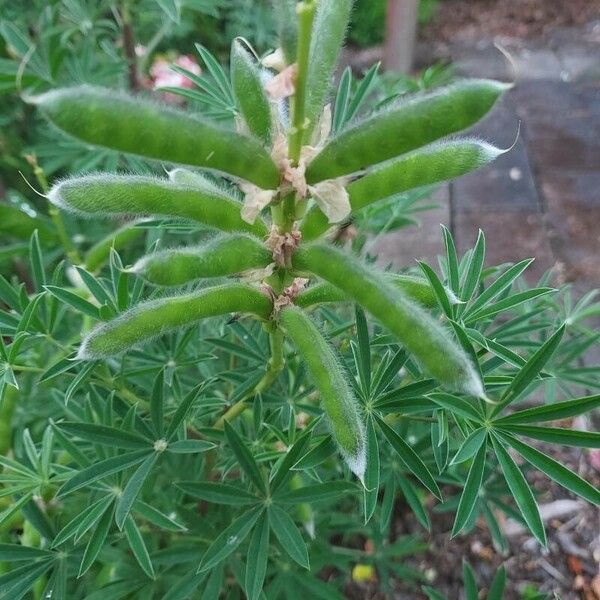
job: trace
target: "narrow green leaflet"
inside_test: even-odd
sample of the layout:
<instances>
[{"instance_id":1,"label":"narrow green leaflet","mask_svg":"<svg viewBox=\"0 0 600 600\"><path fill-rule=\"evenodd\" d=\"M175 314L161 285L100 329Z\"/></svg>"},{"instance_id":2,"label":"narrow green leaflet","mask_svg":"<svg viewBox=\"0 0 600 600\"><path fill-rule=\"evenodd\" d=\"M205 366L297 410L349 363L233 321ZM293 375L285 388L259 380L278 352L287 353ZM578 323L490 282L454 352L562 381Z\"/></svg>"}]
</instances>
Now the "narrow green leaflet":
<instances>
[{"instance_id":1,"label":"narrow green leaflet","mask_svg":"<svg viewBox=\"0 0 600 600\"><path fill-rule=\"evenodd\" d=\"M456 536L466 525L475 508L483 480L487 450L487 445L484 438L478 451L471 465L460 499L452 531L452 536Z\"/></svg>"},{"instance_id":2,"label":"narrow green leaflet","mask_svg":"<svg viewBox=\"0 0 600 600\"><path fill-rule=\"evenodd\" d=\"M131 516L127 516L124 525L124 531L130 547L138 563L149 578L154 578L155 574L153 566L147 549L139 529Z\"/></svg>"},{"instance_id":3,"label":"narrow green leaflet","mask_svg":"<svg viewBox=\"0 0 600 600\"><path fill-rule=\"evenodd\" d=\"M506 443L512 447L531 464L552 479L575 494L580 496L595 505L600 505L600 491L568 468L550 457L510 435L497 432L497 435Z\"/></svg>"},{"instance_id":4,"label":"narrow green leaflet","mask_svg":"<svg viewBox=\"0 0 600 600\"><path fill-rule=\"evenodd\" d=\"M543 523L541 518L537 504L531 489L521 471L502 444L493 434L492 441L495 452L508 485L519 509L529 528L538 541L544 546L546 546L546 536Z\"/></svg>"},{"instance_id":5,"label":"narrow green leaflet","mask_svg":"<svg viewBox=\"0 0 600 600\"><path fill-rule=\"evenodd\" d=\"M84 554L80 566L78 576L80 577L89 570L103 547L111 525L113 517L113 509L107 509L100 519L97 526L91 536L85 549Z\"/></svg>"},{"instance_id":6,"label":"narrow green leaflet","mask_svg":"<svg viewBox=\"0 0 600 600\"><path fill-rule=\"evenodd\" d=\"M581 398L559 402L518 411L511 414L495 420L495 423L499 426L506 424L524 424L550 421L561 420L581 415L600 407L600 394Z\"/></svg>"},{"instance_id":7,"label":"narrow green leaflet","mask_svg":"<svg viewBox=\"0 0 600 600\"><path fill-rule=\"evenodd\" d=\"M177 487L193 497L210 502L218 504L224 504L236 506L241 506L258 502L259 499L245 490L236 486L221 483L213 482L182 481L177 483Z\"/></svg>"},{"instance_id":8,"label":"narrow green leaflet","mask_svg":"<svg viewBox=\"0 0 600 600\"><path fill-rule=\"evenodd\" d=\"M262 591L266 572L269 552L269 520L267 515L264 511L260 517L258 522L251 537L248 549L246 570L245 577L245 589L248 600L258 600Z\"/></svg>"},{"instance_id":9,"label":"narrow green leaflet","mask_svg":"<svg viewBox=\"0 0 600 600\"><path fill-rule=\"evenodd\" d=\"M228 422L225 422L225 434L230 446L243 470L256 487L262 494L266 494L267 490L265 480L249 450L235 430Z\"/></svg>"},{"instance_id":10,"label":"narrow green leaflet","mask_svg":"<svg viewBox=\"0 0 600 600\"><path fill-rule=\"evenodd\" d=\"M281 545L284 551L296 562L302 567L309 568L309 560L306 546L296 526L290 516L283 510L274 504L268 507L268 514L269 522L274 533Z\"/></svg>"},{"instance_id":11,"label":"narrow green leaflet","mask_svg":"<svg viewBox=\"0 0 600 600\"><path fill-rule=\"evenodd\" d=\"M197 572L204 572L216 566L236 549L245 539L258 520L263 510L262 506L250 510L239 517L217 537L209 547L204 555Z\"/></svg>"},{"instance_id":12,"label":"narrow green leaflet","mask_svg":"<svg viewBox=\"0 0 600 600\"><path fill-rule=\"evenodd\" d=\"M153 468L159 456L159 452L154 452L148 456L135 472L129 480L118 500L115 512L115 518L118 528L122 530L126 519L143 485Z\"/></svg>"},{"instance_id":13,"label":"narrow green leaflet","mask_svg":"<svg viewBox=\"0 0 600 600\"><path fill-rule=\"evenodd\" d=\"M461 463L471 458L480 448L486 438L487 432L485 428L481 427L473 431L463 442L450 463L452 465Z\"/></svg>"},{"instance_id":14,"label":"narrow green leaflet","mask_svg":"<svg viewBox=\"0 0 600 600\"><path fill-rule=\"evenodd\" d=\"M319 484L305 486L283 493L277 494L277 502L294 505L304 503L314 503L324 501L333 501L341 499L347 494L351 492L356 492L358 489L356 485L350 482L344 481L332 481Z\"/></svg>"},{"instance_id":15,"label":"narrow green leaflet","mask_svg":"<svg viewBox=\"0 0 600 600\"><path fill-rule=\"evenodd\" d=\"M376 432L373 419L369 418L367 421L366 434L367 432L367 459L364 483L364 511L365 523L368 523L376 509L380 482L380 466L379 449Z\"/></svg>"},{"instance_id":16,"label":"narrow green leaflet","mask_svg":"<svg viewBox=\"0 0 600 600\"><path fill-rule=\"evenodd\" d=\"M410 470L421 483L434 494L437 498L441 499L441 492L436 482L427 467L412 448L392 429L380 418L376 417L379 426L399 458L406 468Z\"/></svg>"}]
</instances>

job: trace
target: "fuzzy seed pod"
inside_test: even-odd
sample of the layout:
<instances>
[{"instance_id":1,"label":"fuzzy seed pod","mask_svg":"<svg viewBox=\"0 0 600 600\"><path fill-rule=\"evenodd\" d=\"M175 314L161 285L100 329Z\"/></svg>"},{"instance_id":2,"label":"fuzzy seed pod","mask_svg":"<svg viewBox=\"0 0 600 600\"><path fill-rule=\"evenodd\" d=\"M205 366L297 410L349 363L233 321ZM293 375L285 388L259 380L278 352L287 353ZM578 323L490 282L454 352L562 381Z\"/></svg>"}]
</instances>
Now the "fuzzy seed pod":
<instances>
[{"instance_id":1,"label":"fuzzy seed pod","mask_svg":"<svg viewBox=\"0 0 600 600\"><path fill-rule=\"evenodd\" d=\"M159 299L142 303L109 322L100 324L90 332L80 347L77 358L81 360L96 360L124 352L133 346L179 328L192 326L205 318L232 313L250 313L264 319L268 318L272 310L272 302L256 288L240 284L228 284L200 290L190 294Z\"/></svg>"},{"instance_id":2,"label":"fuzzy seed pod","mask_svg":"<svg viewBox=\"0 0 600 600\"><path fill-rule=\"evenodd\" d=\"M116 218L149 215L169 216L192 220L214 228L230 232L241 231L252 233L260 237L268 233L263 221L258 219L251 225L242 220L240 213L241 205L224 190L218 192L214 188L203 191L195 187L174 184L168 180L145 176L103 175L90 175L64 180L53 187L48 196L50 201L61 208L85 216Z\"/></svg>"},{"instance_id":3,"label":"fuzzy seed pod","mask_svg":"<svg viewBox=\"0 0 600 600\"><path fill-rule=\"evenodd\" d=\"M91 247L87 252L85 256L85 266L88 271L95 272L108 261L111 249L119 250L128 247L145 234L145 229L135 226L142 220L137 220L127 224L103 238Z\"/></svg>"},{"instance_id":4,"label":"fuzzy seed pod","mask_svg":"<svg viewBox=\"0 0 600 600\"><path fill-rule=\"evenodd\" d=\"M507 151L476 139L460 139L451 141L433 143L427 147L411 152L372 168L364 175L347 186L352 211L356 212L369 205L397 194L419 187L455 178L488 164ZM303 238L307 240L315 239L330 227L322 212L313 207L307 214L302 224Z\"/></svg>"},{"instance_id":5,"label":"fuzzy seed pod","mask_svg":"<svg viewBox=\"0 0 600 600\"><path fill-rule=\"evenodd\" d=\"M448 331L416 304L388 282L385 277L334 247L318 244L311 244L298 249L294 256L294 266L299 270L312 272L337 287L372 314L406 346L429 375L448 387L476 397L483 397L483 386L478 374L463 350L453 339Z\"/></svg>"},{"instance_id":6,"label":"fuzzy seed pod","mask_svg":"<svg viewBox=\"0 0 600 600\"><path fill-rule=\"evenodd\" d=\"M419 94L399 101L358 122L344 130L329 142L310 164L306 171L307 183L313 184L323 180L343 176L360 171L370 166L396 157L471 126L483 117L492 107L498 98L510 85L490 80L475 79L461 81L427 94Z\"/></svg>"},{"instance_id":7,"label":"fuzzy seed pod","mask_svg":"<svg viewBox=\"0 0 600 600\"><path fill-rule=\"evenodd\" d=\"M231 52L231 78L233 90L242 116L250 132L266 145L270 147L272 136L271 109L262 84L260 69L256 62L244 47L239 37L233 41Z\"/></svg>"},{"instance_id":8,"label":"fuzzy seed pod","mask_svg":"<svg viewBox=\"0 0 600 600\"><path fill-rule=\"evenodd\" d=\"M166 250L152 254L141 259L133 266L132 271L153 284L161 286L178 286L201 278L218 277L236 274L247 270L264 268L272 262L272 255L258 239L246 234L221 235L200 246Z\"/></svg>"},{"instance_id":9,"label":"fuzzy seed pod","mask_svg":"<svg viewBox=\"0 0 600 600\"><path fill-rule=\"evenodd\" d=\"M309 371L319 392L323 408L328 418L332 433L348 465L358 478L363 481L366 464L365 429L359 406L348 381L348 376L334 350L310 318L299 308L291 306L282 311L280 315L281 326L297 348Z\"/></svg>"},{"instance_id":10,"label":"fuzzy seed pod","mask_svg":"<svg viewBox=\"0 0 600 600\"><path fill-rule=\"evenodd\" d=\"M108 89L89 86L80 86L52 91L30 99L32 103L37 105L53 124L68 134L87 143L157 160L206 168L241 178L267 189L275 188L279 181L279 172L264 147L257 141L180 111Z\"/></svg>"}]
</instances>

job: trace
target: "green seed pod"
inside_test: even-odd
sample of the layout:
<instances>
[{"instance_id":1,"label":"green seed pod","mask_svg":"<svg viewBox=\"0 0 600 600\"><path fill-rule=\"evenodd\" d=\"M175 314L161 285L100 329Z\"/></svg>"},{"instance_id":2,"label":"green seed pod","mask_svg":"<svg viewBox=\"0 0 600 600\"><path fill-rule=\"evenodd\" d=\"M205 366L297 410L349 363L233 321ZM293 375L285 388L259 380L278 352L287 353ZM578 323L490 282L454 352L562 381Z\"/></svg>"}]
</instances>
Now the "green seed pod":
<instances>
[{"instance_id":1,"label":"green seed pod","mask_svg":"<svg viewBox=\"0 0 600 600\"><path fill-rule=\"evenodd\" d=\"M219 192L210 190L205 192L197 188L174 184L168 180L145 176L103 175L90 175L61 181L51 189L48 198L53 204L81 215L115 218L149 215L169 216L192 220L214 228L230 232L237 231L252 233L260 237L267 235L267 229L263 221L258 218L252 226L241 219L240 211L241 205L225 189Z\"/></svg>"},{"instance_id":2,"label":"green seed pod","mask_svg":"<svg viewBox=\"0 0 600 600\"><path fill-rule=\"evenodd\" d=\"M236 312L254 314L263 319L268 318L272 310L272 302L256 288L241 284L228 284L196 291L191 294L164 298L143 303L108 322L99 325L90 332L81 345L77 358L81 360L97 360L123 352L135 345L179 328L191 326L206 318Z\"/></svg>"},{"instance_id":3,"label":"green seed pod","mask_svg":"<svg viewBox=\"0 0 600 600\"><path fill-rule=\"evenodd\" d=\"M363 481L366 464L365 431L358 403L348 382L348 375L344 370L334 350L310 318L298 307L288 307L280 312L280 324L297 348L309 371L319 392L324 410L328 418L332 433L348 465L361 481Z\"/></svg>"},{"instance_id":4,"label":"green seed pod","mask_svg":"<svg viewBox=\"0 0 600 600\"><path fill-rule=\"evenodd\" d=\"M475 139L464 139L452 141L435 143L425 148L414 151L370 169L365 175L349 184L347 188L353 213L369 205L397 194L419 187L436 183L454 178L470 172L490 163L506 151L485 142ZM308 240L315 239L330 227L327 219L321 211L314 207L307 213L302 225L303 239Z\"/></svg>"},{"instance_id":5,"label":"green seed pod","mask_svg":"<svg viewBox=\"0 0 600 600\"><path fill-rule=\"evenodd\" d=\"M305 140L310 140L310 135L318 121L324 106L327 102L331 88L334 72L344 40L350 16L353 0L318 0L312 31L310 53L310 60L307 79L307 97L305 114L308 120Z\"/></svg>"},{"instance_id":6,"label":"green seed pod","mask_svg":"<svg viewBox=\"0 0 600 600\"><path fill-rule=\"evenodd\" d=\"M267 146L271 146L272 133L271 110L261 79L260 67L243 46L241 39L237 38L233 41L231 51L231 81L235 97L242 116L250 132L259 139Z\"/></svg>"},{"instance_id":7,"label":"green seed pod","mask_svg":"<svg viewBox=\"0 0 600 600\"><path fill-rule=\"evenodd\" d=\"M312 272L340 289L372 314L401 341L420 363L428 374L444 385L470 395L482 397L484 392L479 376L464 351L452 338L447 330L372 268L363 265L347 254L331 246L312 244L298 249L294 256L294 266L299 270Z\"/></svg>"},{"instance_id":8,"label":"green seed pod","mask_svg":"<svg viewBox=\"0 0 600 600\"><path fill-rule=\"evenodd\" d=\"M209 193L223 193L223 188L218 182L211 178L206 174L193 171L183 168L175 168L168 172L168 176L170 181L178 185L185 187L190 187Z\"/></svg>"},{"instance_id":9,"label":"green seed pod","mask_svg":"<svg viewBox=\"0 0 600 600\"><path fill-rule=\"evenodd\" d=\"M397 102L347 128L329 142L310 164L305 172L308 184L361 171L371 165L391 159L473 125L490 110L498 98L510 85L491 80L476 79L462 81L430 93L417 95Z\"/></svg>"},{"instance_id":10,"label":"green seed pod","mask_svg":"<svg viewBox=\"0 0 600 600\"><path fill-rule=\"evenodd\" d=\"M435 294L428 281L423 278L415 276L389 273L381 273L386 280L404 293L409 298L426 308L434 308L437 304L437 300ZM349 301L353 300L339 289L327 282L321 282L312 285L306 290L300 293L295 300L296 305L302 307L309 307L317 304Z\"/></svg>"},{"instance_id":11,"label":"green seed pod","mask_svg":"<svg viewBox=\"0 0 600 600\"><path fill-rule=\"evenodd\" d=\"M279 172L266 150L257 141L180 111L110 90L88 86L82 86L52 91L31 99L55 125L68 134L88 143L136 155L167 162L191 165L218 171L248 180L258 186L269 189L276 187L279 181Z\"/></svg>"},{"instance_id":12,"label":"green seed pod","mask_svg":"<svg viewBox=\"0 0 600 600\"><path fill-rule=\"evenodd\" d=\"M140 275L152 284L163 286L178 286L202 278L225 276L240 273L247 270L263 268L272 262L272 253L256 238L243 234L236 234L225 236L220 236L200 246L177 249L172 249L154 253L141 259L133 266L132 271Z\"/></svg>"},{"instance_id":13,"label":"green seed pod","mask_svg":"<svg viewBox=\"0 0 600 600\"><path fill-rule=\"evenodd\" d=\"M28 240L37 228L40 242L44 244L50 244L56 241L57 237L51 222L40 216L31 216L15 206L3 203L0 203L0 232L8 237L24 240Z\"/></svg>"},{"instance_id":14,"label":"green seed pod","mask_svg":"<svg viewBox=\"0 0 600 600\"><path fill-rule=\"evenodd\" d=\"M297 2L296 0L274 0L273 4L276 18L279 43L288 64L294 63L296 59L298 36L297 18L295 10Z\"/></svg>"},{"instance_id":15,"label":"green seed pod","mask_svg":"<svg viewBox=\"0 0 600 600\"><path fill-rule=\"evenodd\" d=\"M145 234L145 230L136 226L144 220L137 220L123 226L116 231L111 233L92 246L87 252L85 256L85 266L88 271L93 272L97 271L108 261L111 249L120 250L129 246L139 239Z\"/></svg>"}]
</instances>

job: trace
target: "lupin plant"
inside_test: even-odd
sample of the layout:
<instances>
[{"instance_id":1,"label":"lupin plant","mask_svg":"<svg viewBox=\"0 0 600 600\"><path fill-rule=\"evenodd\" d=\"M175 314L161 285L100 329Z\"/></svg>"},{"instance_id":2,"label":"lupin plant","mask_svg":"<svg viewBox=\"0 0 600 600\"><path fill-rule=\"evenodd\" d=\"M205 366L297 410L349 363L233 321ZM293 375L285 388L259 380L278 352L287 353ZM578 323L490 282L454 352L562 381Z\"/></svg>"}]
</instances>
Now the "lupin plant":
<instances>
[{"instance_id":1,"label":"lupin plant","mask_svg":"<svg viewBox=\"0 0 600 600\"><path fill-rule=\"evenodd\" d=\"M229 80L216 68L216 84L237 106L235 129L135 96L89 86L60 89L27 98L60 130L86 143L160 162L166 175L92 174L59 181L46 194L54 209L89 218L176 220L197 225L215 234L199 246L155 249L127 267L106 241L92 248L83 267L70 252L76 292L60 287L60 268L48 284L37 234L31 238L31 264L38 293L30 298L0 279L0 296L10 308L0 323L14 344L0 348L5 366L1 390L17 384L12 371L43 370L38 386L79 368L37 445L26 428L23 437L25 463L3 457L4 482L17 501L0 520L0 525L22 508L26 531L19 544L0 544L0 561L26 560L34 563L0 576L2 597L69 598L240 598L299 598L301 590L323 598L342 597L314 574L305 575L296 569L367 560L386 582L403 548L386 541L396 497L400 493L425 529L431 527L418 481L433 497L441 498L440 484L463 488L455 499L454 535L471 530L479 516L485 519L499 548L505 543L494 510L522 519L542 545L546 536L533 493L508 448L573 492L598 505L600 494L592 485L518 437L598 448L599 434L531 425L580 415L600 405L599 395L506 413L527 392L550 379L593 386L590 371L570 379L550 360L556 353L567 366L590 345L582 328L574 330L564 354L557 354L566 326L547 335L554 322L535 320L549 305L549 286L514 292L512 288L531 261L484 271L485 237L460 261L448 230L442 279L425 263L422 276L381 270L343 246L341 231L362 210L415 188L455 178L490 163L504 151L478 139L452 137L484 117L509 85L491 80L468 80L390 103L367 115L357 116L358 99L341 91L332 99L332 82L352 6L351 0L278 1L280 48L260 61L243 39L233 41ZM373 540L374 552L334 557L324 541L336 529L335 519L320 517L313 504L352 501L361 493L364 523L338 520L337 528ZM47 368L13 364L29 331L53 339L65 355ZM84 316L84 334L61 344L52 337L58 302ZM516 335L535 337L534 352L526 359L508 346ZM69 520L56 515L56 504L86 502ZM591 298L571 311L570 327L585 318ZM215 356L203 344L227 352L227 365L206 366ZM335 346L332 339L354 326L357 340ZM110 286L95 275L110 252ZM221 338L224 319L236 331L237 343ZM315 539L309 552L297 522ZM355 320L346 324L347 303L355 304ZM153 290L149 300L139 301L146 286ZM127 226L114 240L129 241ZM520 513L505 504L512 495ZM141 378L156 373L151 386ZM331 325L325 334L320 318Z\"/></svg>"}]
</instances>

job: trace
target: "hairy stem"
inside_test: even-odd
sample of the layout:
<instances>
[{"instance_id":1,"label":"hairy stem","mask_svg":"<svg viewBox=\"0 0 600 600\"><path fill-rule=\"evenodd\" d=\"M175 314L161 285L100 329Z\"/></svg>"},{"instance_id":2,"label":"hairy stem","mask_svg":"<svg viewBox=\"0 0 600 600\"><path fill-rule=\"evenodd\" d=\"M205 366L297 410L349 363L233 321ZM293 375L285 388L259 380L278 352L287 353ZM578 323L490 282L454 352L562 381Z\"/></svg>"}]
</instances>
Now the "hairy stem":
<instances>
[{"instance_id":1,"label":"hairy stem","mask_svg":"<svg viewBox=\"0 0 600 600\"><path fill-rule=\"evenodd\" d=\"M292 108L293 112L288 146L289 146L288 154L294 166L297 166L300 156L306 125L306 110L307 79L312 28L315 12L315 2L311 0L298 3L296 10L298 15L298 43L297 50L295 91Z\"/></svg>"}]
</instances>

